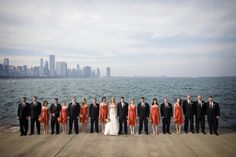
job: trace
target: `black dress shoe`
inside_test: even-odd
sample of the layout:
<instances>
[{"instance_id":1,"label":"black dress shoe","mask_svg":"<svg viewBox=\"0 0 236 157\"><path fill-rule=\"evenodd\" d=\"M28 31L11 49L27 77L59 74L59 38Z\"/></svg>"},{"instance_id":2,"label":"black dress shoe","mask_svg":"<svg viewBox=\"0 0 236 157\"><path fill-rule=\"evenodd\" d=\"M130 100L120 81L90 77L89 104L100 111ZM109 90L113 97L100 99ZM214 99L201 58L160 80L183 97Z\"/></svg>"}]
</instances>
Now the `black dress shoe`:
<instances>
[{"instance_id":1,"label":"black dress shoe","mask_svg":"<svg viewBox=\"0 0 236 157\"><path fill-rule=\"evenodd\" d=\"M166 133L170 134L172 133L168 132Z\"/></svg>"},{"instance_id":2,"label":"black dress shoe","mask_svg":"<svg viewBox=\"0 0 236 157\"><path fill-rule=\"evenodd\" d=\"M90 131L91 135L93 132L94 131Z\"/></svg>"},{"instance_id":3,"label":"black dress shoe","mask_svg":"<svg viewBox=\"0 0 236 157\"><path fill-rule=\"evenodd\" d=\"M70 135L72 133L70 132L67 134Z\"/></svg>"},{"instance_id":4,"label":"black dress shoe","mask_svg":"<svg viewBox=\"0 0 236 157\"><path fill-rule=\"evenodd\" d=\"M215 134L216 136L220 136L219 135L216 131Z\"/></svg>"},{"instance_id":5,"label":"black dress shoe","mask_svg":"<svg viewBox=\"0 0 236 157\"><path fill-rule=\"evenodd\" d=\"M210 132L211 135L214 133Z\"/></svg>"},{"instance_id":6,"label":"black dress shoe","mask_svg":"<svg viewBox=\"0 0 236 157\"><path fill-rule=\"evenodd\" d=\"M163 132L163 134L166 134L166 132Z\"/></svg>"},{"instance_id":7,"label":"black dress shoe","mask_svg":"<svg viewBox=\"0 0 236 157\"><path fill-rule=\"evenodd\" d=\"M192 134L196 134L194 133L196 132L192 131L191 130Z\"/></svg>"},{"instance_id":8,"label":"black dress shoe","mask_svg":"<svg viewBox=\"0 0 236 157\"><path fill-rule=\"evenodd\" d=\"M201 132L204 134L206 134L206 132L204 131Z\"/></svg>"},{"instance_id":9,"label":"black dress shoe","mask_svg":"<svg viewBox=\"0 0 236 157\"><path fill-rule=\"evenodd\" d=\"M25 134L20 134L20 136L23 136Z\"/></svg>"},{"instance_id":10,"label":"black dress shoe","mask_svg":"<svg viewBox=\"0 0 236 157\"><path fill-rule=\"evenodd\" d=\"M189 131L185 131L186 135L188 132Z\"/></svg>"}]
</instances>

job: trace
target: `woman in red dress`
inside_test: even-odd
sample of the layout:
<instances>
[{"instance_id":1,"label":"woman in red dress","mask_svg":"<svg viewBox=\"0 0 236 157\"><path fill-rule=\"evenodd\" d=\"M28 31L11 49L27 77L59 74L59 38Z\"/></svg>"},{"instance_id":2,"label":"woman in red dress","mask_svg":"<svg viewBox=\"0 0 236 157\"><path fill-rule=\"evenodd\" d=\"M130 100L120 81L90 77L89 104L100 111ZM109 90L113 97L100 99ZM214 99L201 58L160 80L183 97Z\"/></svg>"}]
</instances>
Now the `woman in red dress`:
<instances>
[{"instance_id":1,"label":"woman in red dress","mask_svg":"<svg viewBox=\"0 0 236 157\"><path fill-rule=\"evenodd\" d=\"M65 133L67 133L67 128L68 114L68 107L65 100L62 102L62 107L60 117L60 122L62 123L63 127L63 133L67 134Z\"/></svg>"},{"instance_id":2,"label":"woman in red dress","mask_svg":"<svg viewBox=\"0 0 236 157\"><path fill-rule=\"evenodd\" d=\"M181 134L181 125L183 124L184 120L183 111L181 103L181 99L178 97L174 106L174 120L176 129L176 133L179 134Z\"/></svg>"},{"instance_id":3,"label":"woman in red dress","mask_svg":"<svg viewBox=\"0 0 236 157\"><path fill-rule=\"evenodd\" d=\"M88 117L88 106L86 98L82 98L81 108L80 113L80 122L82 123L83 129L83 133L86 133L87 129Z\"/></svg>"},{"instance_id":4,"label":"woman in red dress","mask_svg":"<svg viewBox=\"0 0 236 157\"><path fill-rule=\"evenodd\" d=\"M46 101L44 101L42 107L41 114L39 120L40 122L43 126L44 130L44 134L48 134L48 130L49 118L49 113L48 102Z\"/></svg>"},{"instance_id":5,"label":"woman in red dress","mask_svg":"<svg viewBox=\"0 0 236 157\"><path fill-rule=\"evenodd\" d=\"M136 105L134 103L135 101L133 97L131 100L131 102L128 109L128 123L130 127L131 133L131 134L135 134L136 119L137 114L136 113Z\"/></svg>"},{"instance_id":6,"label":"woman in red dress","mask_svg":"<svg viewBox=\"0 0 236 157\"><path fill-rule=\"evenodd\" d=\"M153 135L157 135L157 127L160 123L160 112L159 105L156 98L154 98L152 102L151 111L150 117L152 126L153 134Z\"/></svg>"},{"instance_id":7,"label":"woman in red dress","mask_svg":"<svg viewBox=\"0 0 236 157\"><path fill-rule=\"evenodd\" d=\"M100 114L99 115L102 126L102 133L104 133L106 120L108 115L108 106L106 102L106 97L102 97L102 102L100 104Z\"/></svg>"}]
</instances>

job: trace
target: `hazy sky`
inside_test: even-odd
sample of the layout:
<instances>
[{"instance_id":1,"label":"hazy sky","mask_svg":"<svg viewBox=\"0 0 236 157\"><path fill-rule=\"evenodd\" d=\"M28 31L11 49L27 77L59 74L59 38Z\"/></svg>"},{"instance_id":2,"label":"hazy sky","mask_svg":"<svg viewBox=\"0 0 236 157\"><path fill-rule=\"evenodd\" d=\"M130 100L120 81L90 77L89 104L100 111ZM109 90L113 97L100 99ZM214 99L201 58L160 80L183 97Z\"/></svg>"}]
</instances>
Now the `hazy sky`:
<instances>
[{"instance_id":1,"label":"hazy sky","mask_svg":"<svg viewBox=\"0 0 236 157\"><path fill-rule=\"evenodd\" d=\"M105 67L111 66L113 76L223 76L236 75L236 0L198 0L194 1L188 0L162 0L158 1L150 0L116 0L118 1L86 0L63 1L57 0L54 1L0 0L0 61L3 62L3 58L8 57L10 60L10 64L19 65L26 64L30 66L34 66L39 65L40 58L48 59L49 54L54 54L57 61L65 60L70 68L75 68L77 63L83 66L88 65L101 68L102 74L105 72Z\"/></svg>"}]
</instances>

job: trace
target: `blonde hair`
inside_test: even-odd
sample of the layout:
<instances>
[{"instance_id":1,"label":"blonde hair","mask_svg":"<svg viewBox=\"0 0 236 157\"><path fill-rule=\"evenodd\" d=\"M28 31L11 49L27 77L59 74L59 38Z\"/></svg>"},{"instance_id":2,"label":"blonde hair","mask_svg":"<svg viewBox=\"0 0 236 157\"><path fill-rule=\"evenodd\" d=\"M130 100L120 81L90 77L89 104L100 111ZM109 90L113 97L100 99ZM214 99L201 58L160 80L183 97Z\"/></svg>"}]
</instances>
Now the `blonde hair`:
<instances>
[{"instance_id":1,"label":"blonde hair","mask_svg":"<svg viewBox=\"0 0 236 157\"><path fill-rule=\"evenodd\" d=\"M117 103L115 101L115 97L113 95L110 100L110 103Z\"/></svg>"},{"instance_id":2,"label":"blonde hair","mask_svg":"<svg viewBox=\"0 0 236 157\"><path fill-rule=\"evenodd\" d=\"M66 105L66 100L62 100L62 104L63 106Z\"/></svg>"}]
</instances>

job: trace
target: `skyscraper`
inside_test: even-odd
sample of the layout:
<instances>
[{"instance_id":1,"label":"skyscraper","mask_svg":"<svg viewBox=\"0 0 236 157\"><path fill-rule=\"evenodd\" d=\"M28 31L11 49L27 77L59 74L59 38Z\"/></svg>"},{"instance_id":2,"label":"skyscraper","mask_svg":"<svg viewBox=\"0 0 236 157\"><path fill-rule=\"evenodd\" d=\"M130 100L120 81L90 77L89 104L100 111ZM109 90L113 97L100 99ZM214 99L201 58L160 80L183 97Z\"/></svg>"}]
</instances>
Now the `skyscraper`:
<instances>
[{"instance_id":1,"label":"skyscraper","mask_svg":"<svg viewBox=\"0 0 236 157\"><path fill-rule=\"evenodd\" d=\"M28 73L27 66L27 65L23 65L23 76L27 76L27 71Z\"/></svg>"},{"instance_id":2,"label":"skyscraper","mask_svg":"<svg viewBox=\"0 0 236 157\"><path fill-rule=\"evenodd\" d=\"M4 58L4 67L5 75L8 76L9 74L10 69L9 71L10 68L9 63L9 59L8 58Z\"/></svg>"},{"instance_id":3,"label":"skyscraper","mask_svg":"<svg viewBox=\"0 0 236 157\"><path fill-rule=\"evenodd\" d=\"M49 77L47 76L49 76L49 72L48 61L47 60L45 61L44 72L45 76Z\"/></svg>"},{"instance_id":4,"label":"skyscraper","mask_svg":"<svg viewBox=\"0 0 236 157\"><path fill-rule=\"evenodd\" d=\"M107 77L111 77L111 68L109 67L107 67Z\"/></svg>"},{"instance_id":5,"label":"skyscraper","mask_svg":"<svg viewBox=\"0 0 236 157\"><path fill-rule=\"evenodd\" d=\"M41 77L45 76L44 71L43 62L43 58L41 58L40 61L39 74L40 78Z\"/></svg>"},{"instance_id":6,"label":"skyscraper","mask_svg":"<svg viewBox=\"0 0 236 157\"><path fill-rule=\"evenodd\" d=\"M83 77L87 78L91 78L92 76L92 68L90 66L87 66L83 67Z\"/></svg>"},{"instance_id":7,"label":"skyscraper","mask_svg":"<svg viewBox=\"0 0 236 157\"><path fill-rule=\"evenodd\" d=\"M60 77L66 77L67 75L67 63L65 62L56 62L56 75Z\"/></svg>"},{"instance_id":8,"label":"skyscraper","mask_svg":"<svg viewBox=\"0 0 236 157\"><path fill-rule=\"evenodd\" d=\"M9 59L8 58L4 58L4 64L5 66L9 66Z\"/></svg>"},{"instance_id":9,"label":"skyscraper","mask_svg":"<svg viewBox=\"0 0 236 157\"><path fill-rule=\"evenodd\" d=\"M99 78L100 78L100 69L98 67L97 70L96 77Z\"/></svg>"},{"instance_id":10,"label":"skyscraper","mask_svg":"<svg viewBox=\"0 0 236 157\"><path fill-rule=\"evenodd\" d=\"M49 57L50 71L49 75L50 77L54 77L55 75L55 56L54 55L50 55Z\"/></svg>"}]
</instances>

